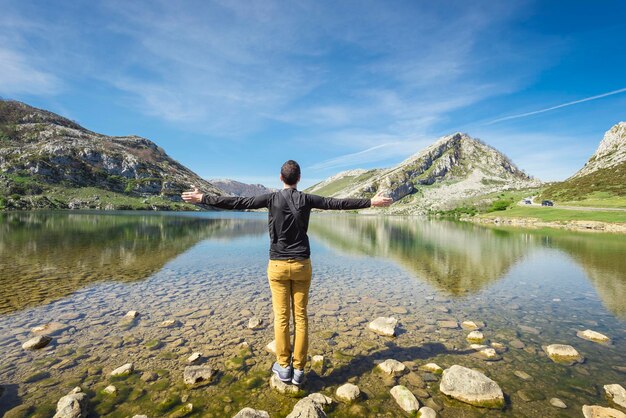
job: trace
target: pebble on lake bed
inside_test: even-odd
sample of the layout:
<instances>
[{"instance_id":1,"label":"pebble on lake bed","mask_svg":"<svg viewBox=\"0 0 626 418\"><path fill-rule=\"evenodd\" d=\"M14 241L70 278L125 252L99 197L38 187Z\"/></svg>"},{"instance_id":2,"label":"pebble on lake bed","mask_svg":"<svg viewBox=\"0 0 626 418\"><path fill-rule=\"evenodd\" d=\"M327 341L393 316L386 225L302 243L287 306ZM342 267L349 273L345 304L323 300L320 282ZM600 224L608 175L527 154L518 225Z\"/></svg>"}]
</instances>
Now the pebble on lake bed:
<instances>
[{"instance_id":1,"label":"pebble on lake bed","mask_svg":"<svg viewBox=\"0 0 626 418\"><path fill-rule=\"evenodd\" d=\"M504 395L498 384L480 372L458 365L454 365L448 369L444 370L442 379L440 385L440 391L446 395L461 401L475 406L488 408L501 409L504 405Z\"/></svg>"},{"instance_id":2,"label":"pebble on lake bed","mask_svg":"<svg viewBox=\"0 0 626 418\"><path fill-rule=\"evenodd\" d=\"M406 372L406 366L402 363L396 360L392 359L388 359L375 366L384 373L391 376L400 376Z\"/></svg>"},{"instance_id":3,"label":"pebble on lake bed","mask_svg":"<svg viewBox=\"0 0 626 418\"><path fill-rule=\"evenodd\" d=\"M252 330L258 330L262 328L263 328L263 320L255 316L254 316L249 319L248 324L248 328Z\"/></svg>"},{"instance_id":4,"label":"pebble on lake bed","mask_svg":"<svg viewBox=\"0 0 626 418\"><path fill-rule=\"evenodd\" d=\"M53 418L79 418L87 416L87 395L83 393L80 387L76 387L66 395L59 399L56 408L56 412Z\"/></svg>"},{"instance_id":5,"label":"pebble on lake bed","mask_svg":"<svg viewBox=\"0 0 626 418\"><path fill-rule=\"evenodd\" d=\"M436 418L437 414L435 410L427 406L423 406L425 407L420 408L417 415L418 418Z\"/></svg>"},{"instance_id":6,"label":"pebble on lake bed","mask_svg":"<svg viewBox=\"0 0 626 418\"><path fill-rule=\"evenodd\" d=\"M569 345L559 344L553 344L546 346L541 346L547 354L549 358L553 361L557 363L570 364L581 363L584 361L584 357L573 347Z\"/></svg>"},{"instance_id":7,"label":"pebble on lake bed","mask_svg":"<svg viewBox=\"0 0 626 418\"><path fill-rule=\"evenodd\" d=\"M40 349L48 345L52 341L51 337L45 335L41 335L30 339L22 344L22 348L26 350L33 350Z\"/></svg>"},{"instance_id":8,"label":"pebble on lake bed","mask_svg":"<svg viewBox=\"0 0 626 418\"><path fill-rule=\"evenodd\" d=\"M380 317L369 323L368 328L372 331L380 335L392 337L395 336L395 330L398 323L397 319L393 317Z\"/></svg>"},{"instance_id":9,"label":"pebble on lake bed","mask_svg":"<svg viewBox=\"0 0 626 418\"><path fill-rule=\"evenodd\" d=\"M109 385L102 390L103 393L111 395L115 395L117 392L117 388L113 385Z\"/></svg>"},{"instance_id":10,"label":"pebble on lake bed","mask_svg":"<svg viewBox=\"0 0 626 418\"><path fill-rule=\"evenodd\" d=\"M476 330L471 332L467 335L466 340L473 343L481 343L485 340L484 335L481 331Z\"/></svg>"},{"instance_id":11,"label":"pebble on lake bed","mask_svg":"<svg viewBox=\"0 0 626 418\"><path fill-rule=\"evenodd\" d=\"M401 385L398 385L393 387L390 391L391 396L392 396L401 409L410 414L419 410L420 406L419 402L413 393L406 387Z\"/></svg>"},{"instance_id":12,"label":"pebble on lake bed","mask_svg":"<svg viewBox=\"0 0 626 418\"><path fill-rule=\"evenodd\" d=\"M336 393L337 398L342 401L347 402L352 402L356 400L360 396L360 392L359 388L355 385L350 383L347 383L337 388Z\"/></svg>"},{"instance_id":13,"label":"pebble on lake bed","mask_svg":"<svg viewBox=\"0 0 626 418\"><path fill-rule=\"evenodd\" d=\"M463 329L470 330L480 330L481 326L475 322L473 321L464 321L460 324Z\"/></svg>"},{"instance_id":14,"label":"pebble on lake bed","mask_svg":"<svg viewBox=\"0 0 626 418\"><path fill-rule=\"evenodd\" d=\"M272 354L276 354L276 340L272 340L271 342L266 345L266 350Z\"/></svg>"},{"instance_id":15,"label":"pebble on lake bed","mask_svg":"<svg viewBox=\"0 0 626 418\"><path fill-rule=\"evenodd\" d=\"M423 371L427 371L434 374L441 374L443 373L443 369L438 365L434 363L428 363L418 367L418 369Z\"/></svg>"},{"instance_id":16,"label":"pebble on lake bed","mask_svg":"<svg viewBox=\"0 0 626 418\"><path fill-rule=\"evenodd\" d=\"M252 408L246 407L239 411L233 418L270 418L270 416L268 412L260 410L256 410Z\"/></svg>"},{"instance_id":17,"label":"pebble on lake bed","mask_svg":"<svg viewBox=\"0 0 626 418\"><path fill-rule=\"evenodd\" d=\"M598 343L607 344L611 342L610 338L605 335L595 331L587 329L583 331L577 331L576 335L580 338L590 341Z\"/></svg>"},{"instance_id":18,"label":"pebble on lake bed","mask_svg":"<svg viewBox=\"0 0 626 418\"><path fill-rule=\"evenodd\" d=\"M127 363L117 368L110 373L110 376L116 377L117 376L123 376L131 374L134 370L134 368L133 363Z\"/></svg>"},{"instance_id":19,"label":"pebble on lake bed","mask_svg":"<svg viewBox=\"0 0 626 418\"><path fill-rule=\"evenodd\" d=\"M199 361L202 357L202 353L200 352L193 352L187 359L187 363L191 363L191 364L199 362Z\"/></svg>"},{"instance_id":20,"label":"pebble on lake bed","mask_svg":"<svg viewBox=\"0 0 626 418\"><path fill-rule=\"evenodd\" d=\"M582 407L582 411L585 418L626 418L626 414L620 411L613 408L604 407L595 405L591 406L589 405L585 405Z\"/></svg>"},{"instance_id":21,"label":"pebble on lake bed","mask_svg":"<svg viewBox=\"0 0 626 418\"><path fill-rule=\"evenodd\" d=\"M209 366L186 366L183 372L184 383L188 385L192 385L207 384L211 382L216 372Z\"/></svg>"},{"instance_id":22,"label":"pebble on lake bed","mask_svg":"<svg viewBox=\"0 0 626 418\"><path fill-rule=\"evenodd\" d=\"M138 317L139 315L139 313L137 311L133 310L129 311L124 315L125 320L126 319L134 319Z\"/></svg>"},{"instance_id":23,"label":"pebble on lake bed","mask_svg":"<svg viewBox=\"0 0 626 418\"><path fill-rule=\"evenodd\" d=\"M551 398L549 402L550 402L551 405L557 408L564 409L568 408L567 407L567 406L561 399L557 398Z\"/></svg>"}]
</instances>

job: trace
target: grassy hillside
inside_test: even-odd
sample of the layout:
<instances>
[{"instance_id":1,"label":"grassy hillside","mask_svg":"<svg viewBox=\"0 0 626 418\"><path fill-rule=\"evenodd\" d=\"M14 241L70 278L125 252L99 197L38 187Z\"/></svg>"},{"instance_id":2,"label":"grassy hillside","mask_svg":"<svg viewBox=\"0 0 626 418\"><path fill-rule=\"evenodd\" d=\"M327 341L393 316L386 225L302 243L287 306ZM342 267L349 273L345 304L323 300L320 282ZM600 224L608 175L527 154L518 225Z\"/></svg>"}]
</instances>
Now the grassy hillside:
<instances>
[{"instance_id":1,"label":"grassy hillside","mask_svg":"<svg viewBox=\"0 0 626 418\"><path fill-rule=\"evenodd\" d=\"M546 188L542 193L540 198L553 200L557 202L579 202L592 201L586 203L586 206L609 206L613 207L618 206L626 200L626 161L618 165L613 167L598 170L585 176L569 179L563 182L554 184Z\"/></svg>"},{"instance_id":2,"label":"grassy hillside","mask_svg":"<svg viewBox=\"0 0 626 418\"><path fill-rule=\"evenodd\" d=\"M600 211L578 210L559 209L558 207L520 206L514 206L506 210L482 215L479 216L486 217L517 218L533 218L548 222L585 221L594 221L614 223L626 223L626 211Z\"/></svg>"}]
</instances>

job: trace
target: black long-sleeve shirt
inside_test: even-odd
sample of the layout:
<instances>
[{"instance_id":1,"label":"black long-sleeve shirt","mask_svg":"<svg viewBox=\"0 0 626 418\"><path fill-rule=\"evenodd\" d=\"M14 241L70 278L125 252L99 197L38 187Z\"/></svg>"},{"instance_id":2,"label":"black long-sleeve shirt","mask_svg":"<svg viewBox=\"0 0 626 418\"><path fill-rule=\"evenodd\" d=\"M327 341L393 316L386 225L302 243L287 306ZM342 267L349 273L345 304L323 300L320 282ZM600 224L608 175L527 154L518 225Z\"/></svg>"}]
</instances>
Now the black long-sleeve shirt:
<instances>
[{"instance_id":1,"label":"black long-sleeve shirt","mask_svg":"<svg viewBox=\"0 0 626 418\"><path fill-rule=\"evenodd\" d=\"M330 198L301 192L295 189L287 188L282 191L250 197L231 197L203 195L202 203L222 209L254 209L269 208L268 222L270 241L270 259L282 260L287 259L306 259L310 257L310 246L307 233L311 209L338 210L360 209L370 207L371 199L344 199ZM300 224L292 213L285 199L291 199L300 219Z\"/></svg>"}]
</instances>

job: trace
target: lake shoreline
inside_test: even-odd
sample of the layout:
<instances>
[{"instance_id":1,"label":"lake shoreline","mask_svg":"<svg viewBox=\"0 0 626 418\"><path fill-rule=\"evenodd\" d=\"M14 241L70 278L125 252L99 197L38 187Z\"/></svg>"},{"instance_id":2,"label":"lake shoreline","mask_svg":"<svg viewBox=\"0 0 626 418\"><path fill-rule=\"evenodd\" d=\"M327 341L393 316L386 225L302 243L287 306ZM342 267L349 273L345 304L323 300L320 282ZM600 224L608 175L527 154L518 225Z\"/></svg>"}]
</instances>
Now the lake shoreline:
<instances>
[{"instance_id":1,"label":"lake shoreline","mask_svg":"<svg viewBox=\"0 0 626 418\"><path fill-rule=\"evenodd\" d=\"M490 225L536 229L541 228L549 228L564 229L576 231L615 233L626 234L626 224L620 223L614 223L598 221L577 220L561 221L544 221L536 218L514 217L461 217L460 221L484 225Z\"/></svg>"}]
</instances>

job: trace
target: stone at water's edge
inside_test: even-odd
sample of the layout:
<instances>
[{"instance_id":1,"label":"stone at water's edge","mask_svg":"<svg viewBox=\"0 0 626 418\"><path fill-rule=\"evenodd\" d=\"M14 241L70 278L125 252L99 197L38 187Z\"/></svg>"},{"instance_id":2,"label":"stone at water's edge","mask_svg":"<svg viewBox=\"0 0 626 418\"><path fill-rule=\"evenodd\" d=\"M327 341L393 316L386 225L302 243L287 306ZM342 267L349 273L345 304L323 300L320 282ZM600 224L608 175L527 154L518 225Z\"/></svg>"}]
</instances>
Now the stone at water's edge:
<instances>
[{"instance_id":1,"label":"stone at water's edge","mask_svg":"<svg viewBox=\"0 0 626 418\"><path fill-rule=\"evenodd\" d=\"M269 352L273 354L276 354L276 340L272 340L271 342L267 344L266 349Z\"/></svg>"},{"instance_id":2,"label":"stone at water's edge","mask_svg":"<svg viewBox=\"0 0 626 418\"><path fill-rule=\"evenodd\" d=\"M610 338L605 335L595 331L587 329L583 331L577 331L576 335L580 338L594 342L600 343L607 344L611 342Z\"/></svg>"},{"instance_id":3,"label":"stone at water's edge","mask_svg":"<svg viewBox=\"0 0 626 418\"><path fill-rule=\"evenodd\" d=\"M322 406L309 397L307 397L298 401L294 406L292 412L285 418L326 418L326 414L324 411Z\"/></svg>"},{"instance_id":4,"label":"stone at water's edge","mask_svg":"<svg viewBox=\"0 0 626 418\"><path fill-rule=\"evenodd\" d=\"M133 363L128 363L119 367L111 372L110 375L115 377L116 376L122 376L131 374L134 370L134 368Z\"/></svg>"},{"instance_id":5,"label":"stone at water's edge","mask_svg":"<svg viewBox=\"0 0 626 418\"><path fill-rule=\"evenodd\" d=\"M548 355L551 360L557 363L570 364L581 363L584 361L584 357L573 347L569 345L559 344L554 344L546 346L541 346Z\"/></svg>"},{"instance_id":6,"label":"stone at water's edge","mask_svg":"<svg viewBox=\"0 0 626 418\"><path fill-rule=\"evenodd\" d=\"M125 320L126 319L134 319L138 317L139 315L137 311L133 310L129 311L124 315Z\"/></svg>"},{"instance_id":7,"label":"stone at water's edge","mask_svg":"<svg viewBox=\"0 0 626 418\"><path fill-rule=\"evenodd\" d=\"M22 348L26 350L34 350L42 348L48 345L52 340L52 338L48 336L44 335L40 335L29 340L22 344Z\"/></svg>"},{"instance_id":8,"label":"stone at water's edge","mask_svg":"<svg viewBox=\"0 0 626 418\"><path fill-rule=\"evenodd\" d=\"M595 405L591 406L587 405L582 406L582 411L585 418L626 418L626 414L613 408L602 407Z\"/></svg>"},{"instance_id":9,"label":"stone at water's edge","mask_svg":"<svg viewBox=\"0 0 626 418\"><path fill-rule=\"evenodd\" d=\"M419 410L420 405L417 399L413 393L409 391L406 387L401 385L398 385L393 387L390 391L390 393L396 402L403 410L409 414Z\"/></svg>"},{"instance_id":10,"label":"stone at water's edge","mask_svg":"<svg viewBox=\"0 0 626 418\"><path fill-rule=\"evenodd\" d=\"M475 330L469 333L466 337L467 341L474 343L481 343L485 340L484 335L481 331Z\"/></svg>"},{"instance_id":11,"label":"stone at water's edge","mask_svg":"<svg viewBox=\"0 0 626 418\"><path fill-rule=\"evenodd\" d=\"M351 402L355 400L360 396L360 392L359 388L355 385L350 383L346 383L338 388L336 391L336 395L338 399L347 402Z\"/></svg>"},{"instance_id":12,"label":"stone at water's edge","mask_svg":"<svg viewBox=\"0 0 626 418\"><path fill-rule=\"evenodd\" d=\"M49 335L47 336L58 334L70 328L69 326L58 322L53 322L31 328L31 332L36 335Z\"/></svg>"},{"instance_id":13,"label":"stone at water's edge","mask_svg":"<svg viewBox=\"0 0 626 418\"><path fill-rule=\"evenodd\" d=\"M286 394L296 395L301 391L297 386L289 384L283 382L273 373L270 380L270 387L273 389L278 391L279 393Z\"/></svg>"},{"instance_id":14,"label":"stone at water's edge","mask_svg":"<svg viewBox=\"0 0 626 418\"><path fill-rule=\"evenodd\" d=\"M187 362L192 364L195 363L199 362L202 356L202 353L198 352L194 352L187 358Z\"/></svg>"},{"instance_id":15,"label":"stone at water's edge","mask_svg":"<svg viewBox=\"0 0 626 418\"><path fill-rule=\"evenodd\" d=\"M87 397L85 393L83 393L80 387L75 387L68 395L64 396L58 401L55 414L53 418L81 418L87 416Z\"/></svg>"},{"instance_id":16,"label":"stone at water's edge","mask_svg":"<svg viewBox=\"0 0 626 418\"><path fill-rule=\"evenodd\" d=\"M378 334L385 336L395 336L395 330L398 323L397 319L393 317L380 317L369 323L368 328L372 331Z\"/></svg>"},{"instance_id":17,"label":"stone at water's edge","mask_svg":"<svg viewBox=\"0 0 626 418\"><path fill-rule=\"evenodd\" d=\"M564 409L568 408L567 407L567 406L561 399L557 398L551 398L549 402L550 402L551 405L557 408Z\"/></svg>"},{"instance_id":18,"label":"stone at water's edge","mask_svg":"<svg viewBox=\"0 0 626 418\"><path fill-rule=\"evenodd\" d=\"M239 411L233 418L270 418L270 416L268 412L259 410L256 410L252 408L246 407Z\"/></svg>"},{"instance_id":19,"label":"stone at water's edge","mask_svg":"<svg viewBox=\"0 0 626 418\"><path fill-rule=\"evenodd\" d=\"M377 365L377 368L384 373L388 375L394 376L398 376L404 374L406 370L406 366L402 363L396 360L392 359L388 359L383 362Z\"/></svg>"},{"instance_id":20,"label":"stone at water's edge","mask_svg":"<svg viewBox=\"0 0 626 418\"><path fill-rule=\"evenodd\" d=\"M444 371L443 370L440 366L434 363L428 363L426 364L421 366L417 369L430 372L434 374L440 374Z\"/></svg>"},{"instance_id":21,"label":"stone at water's edge","mask_svg":"<svg viewBox=\"0 0 626 418\"><path fill-rule=\"evenodd\" d=\"M418 411L417 418L436 418L437 414L435 410L429 407L425 406Z\"/></svg>"},{"instance_id":22,"label":"stone at water's edge","mask_svg":"<svg viewBox=\"0 0 626 418\"><path fill-rule=\"evenodd\" d=\"M479 372L459 365L455 365L443 371L443 376L440 385L440 391L449 396L461 401L475 406L500 409L504 406L504 395L501 389L496 382Z\"/></svg>"},{"instance_id":23,"label":"stone at water's edge","mask_svg":"<svg viewBox=\"0 0 626 418\"><path fill-rule=\"evenodd\" d=\"M215 374L215 372L212 367L208 366L186 366L183 373L184 383L188 385L195 385L209 383L211 382Z\"/></svg>"},{"instance_id":24,"label":"stone at water's edge","mask_svg":"<svg viewBox=\"0 0 626 418\"><path fill-rule=\"evenodd\" d=\"M610 384L604 386L605 393L608 399L621 407L626 409L626 389L618 384Z\"/></svg>"},{"instance_id":25,"label":"stone at water's edge","mask_svg":"<svg viewBox=\"0 0 626 418\"><path fill-rule=\"evenodd\" d=\"M248 328L254 330L258 330L262 328L263 328L263 320L255 316L254 316L249 319L248 324Z\"/></svg>"}]
</instances>

